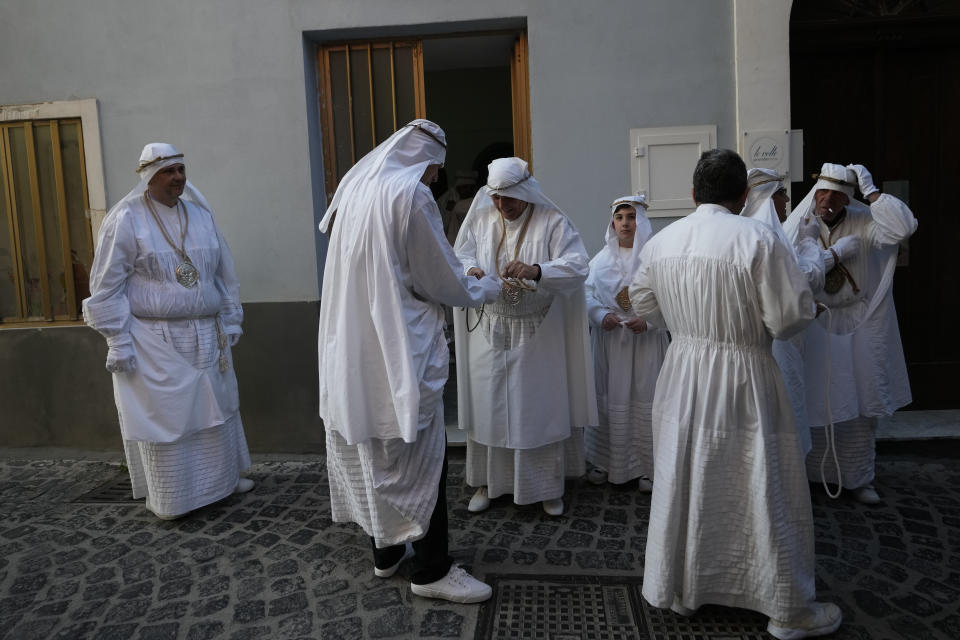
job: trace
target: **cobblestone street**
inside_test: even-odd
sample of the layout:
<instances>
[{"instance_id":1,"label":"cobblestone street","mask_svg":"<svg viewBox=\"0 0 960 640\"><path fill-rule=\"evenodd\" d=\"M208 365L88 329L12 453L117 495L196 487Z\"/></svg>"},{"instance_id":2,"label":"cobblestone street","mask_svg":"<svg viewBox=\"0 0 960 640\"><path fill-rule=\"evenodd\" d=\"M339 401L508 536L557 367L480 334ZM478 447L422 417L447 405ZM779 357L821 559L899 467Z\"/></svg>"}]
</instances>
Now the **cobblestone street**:
<instances>
[{"instance_id":1,"label":"cobblestone street","mask_svg":"<svg viewBox=\"0 0 960 640\"><path fill-rule=\"evenodd\" d=\"M584 605L593 591L608 610L605 619L566 623L566 633L546 633L543 638L669 637L764 638L765 619L756 615L707 606L689 621L647 607L638 598L650 497L620 487L595 487L580 480L568 483L567 508L563 517L549 518L538 506L517 507L501 499L483 514L469 514L465 508L472 491L463 484L463 449L451 448L449 489L451 548L458 562L495 585L494 598L483 606L418 599L409 592L409 565L386 581L374 577L368 540L355 526L331 523L325 470L321 458L257 462L249 476L258 482L252 493L230 498L175 522L159 521L126 495L123 502L91 502L109 498L84 495L105 485L121 486L125 471L117 461L0 459L0 637L17 640L59 638L135 639L374 638L405 637L441 638L526 637L522 623L506 615L519 606L529 625L540 616L566 616L512 600L524 583L553 585L549 602L565 597ZM818 487L812 487L817 534L818 597L841 605L845 621L835 638L883 640L960 639L960 468L952 455L880 453L876 486L885 500L879 507L864 507L845 497L829 501ZM619 624L623 629L586 633L583 628ZM540 621L541 630L557 621Z\"/></svg>"}]
</instances>

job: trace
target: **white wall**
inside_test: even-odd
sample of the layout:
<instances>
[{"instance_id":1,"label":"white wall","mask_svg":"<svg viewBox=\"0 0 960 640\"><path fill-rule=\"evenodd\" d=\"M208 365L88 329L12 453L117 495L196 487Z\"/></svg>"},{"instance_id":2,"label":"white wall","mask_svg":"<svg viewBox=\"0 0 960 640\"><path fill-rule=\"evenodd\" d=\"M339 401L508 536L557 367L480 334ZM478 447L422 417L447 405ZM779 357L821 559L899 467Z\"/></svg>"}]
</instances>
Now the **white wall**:
<instances>
[{"instance_id":1,"label":"white wall","mask_svg":"<svg viewBox=\"0 0 960 640\"><path fill-rule=\"evenodd\" d=\"M168 140L185 152L189 178L208 196L234 252L245 302L318 299L313 189L322 178L322 166L311 166L307 103L314 91L305 80L304 33L321 40L335 30L378 29L398 34L463 31L464 22L525 17L529 35L534 167L539 181L580 227L590 253L599 249L612 198L630 192L628 133L630 128L716 123L719 146L736 148L733 0L606 0L597 3L574 0L403 0L171 0L155 3L114 0L4 0L0 17L0 104L93 98L99 103L108 202L114 202L135 184L134 167L143 143Z\"/></svg>"}]
</instances>

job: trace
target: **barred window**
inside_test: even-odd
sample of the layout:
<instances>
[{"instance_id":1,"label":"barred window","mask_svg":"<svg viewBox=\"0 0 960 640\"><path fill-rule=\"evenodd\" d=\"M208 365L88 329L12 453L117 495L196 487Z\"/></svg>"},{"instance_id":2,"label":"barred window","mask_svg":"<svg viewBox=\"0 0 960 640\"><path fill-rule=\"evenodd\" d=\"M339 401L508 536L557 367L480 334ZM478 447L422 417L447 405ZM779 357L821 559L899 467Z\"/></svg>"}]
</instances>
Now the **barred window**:
<instances>
[{"instance_id":1,"label":"barred window","mask_svg":"<svg viewBox=\"0 0 960 640\"><path fill-rule=\"evenodd\" d=\"M81 118L7 121L0 123L0 323L70 320L80 320L80 301L89 295L88 276L93 256L93 237L87 213L89 209Z\"/></svg>"}]
</instances>

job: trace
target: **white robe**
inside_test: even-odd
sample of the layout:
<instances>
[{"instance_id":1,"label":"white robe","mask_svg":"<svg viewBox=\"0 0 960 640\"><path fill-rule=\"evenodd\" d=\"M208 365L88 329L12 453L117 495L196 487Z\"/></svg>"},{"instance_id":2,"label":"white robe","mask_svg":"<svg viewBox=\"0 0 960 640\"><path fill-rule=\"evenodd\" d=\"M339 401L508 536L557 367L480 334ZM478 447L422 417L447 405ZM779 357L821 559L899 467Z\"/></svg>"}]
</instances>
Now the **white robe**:
<instances>
[{"instance_id":1,"label":"white robe","mask_svg":"<svg viewBox=\"0 0 960 640\"><path fill-rule=\"evenodd\" d=\"M179 515L225 497L235 488L240 472L251 465L239 413L238 391L229 344L223 349L228 365L225 372L219 371L218 320L223 334L241 334L242 311L232 256L209 211L185 199L189 222L184 248L200 274L197 286L187 289L176 282L174 271L181 260L165 239L140 197L112 210L101 227L90 279L92 296L83 301L85 322L109 339L132 343L137 359L137 371L112 374L126 456L136 498L147 496L152 510L163 515ZM177 210L154 201L153 205L171 238L180 239Z\"/></svg>"},{"instance_id":2,"label":"white robe","mask_svg":"<svg viewBox=\"0 0 960 640\"><path fill-rule=\"evenodd\" d=\"M882 290L872 311L869 307L885 273L896 256L899 243L906 240L917 229L917 221L905 203L892 196L883 194L868 207L853 200L847 207L846 217L831 231L820 218L822 243L829 247L842 237L855 236L861 240L860 252L855 258L842 261L861 290L857 294L847 281L835 295L819 291L815 298L830 308L831 314L823 314L804 332L800 346L806 377L806 409L811 430L821 431L831 420L839 431L851 426L851 433L840 437L846 451L839 454L843 484L853 488L869 484L873 479L874 421L860 419L888 416L912 400L893 299L891 286ZM809 455L806 466L811 480L821 480L820 466L826 440L821 432L813 432L815 444ZM829 338L830 378L830 415L826 407L827 322L832 326ZM829 458L825 466L826 480L837 482L834 462Z\"/></svg>"},{"instance_id":3,"label":"white robe","mask_svg":"<svg viewBox=\"0 0 960 640\"><path fill-rule=\"evenodd\" d=\"M449 371L449 349L443 334L444 314L441 304L480 304L497 290L493 279L481 281L465 275L443 233L439 212L428 187L417 183L407 213L391 207L376 212L345 208L334 219L324 275L319 337L320 361L320 414L325 422L332 511L335 522L355 522L382 547L418 539L425 535L436 502L445 444L442 395ZM396 308L388 303L396 298Z\"/></svg>"},{"instance_id":4,"label":"white robe","mask_svg":"<svg viewBox=\"0 0 960 640\"><path fill-rule=\"evenodd\" d=\"M512 492L518 505L557 497L563 493L563 476L583 474L582 443L566 442L581 435L580 428L597 423L592 364L590 359L583 284L589 268L586 253L577 231L563 213L543 205L530 205L518 219L506 222L506 236L500 250L500 269L514 258L518 237L529 216L529 225L516 259L541 266L542 276L534 292L525 292L521 303L514 307L500 300L484 306L482 317L477 310L454 310L457 363L459 426L468 434L467 482L473 485L488 484L491 497ZM466 271L477 266L489 275L497 273L497 251L501 236L500 214L494 209L469 214L458 236L455 250ZM513 470L514 474L500 478L499 489L491 482L500 472ZM518 464L522 456L536 455L536 464ZM477 446L488 448L487 452L472 453ZM534 491L524 491L522 487L535 487ZM514 454L527 449L529 454Z\"/></svg>"},{"instance_id":5,"label":"white robe","mask_svg":"<svg viewBox=\"0 0 960 640\"><path fill-rule=\"evenodd\" d=\"M641 316L660 311L672 338L657 385L653 410L655 470L642 593L652 605L667 609L674 601L693 610L706 603L756 610L779 620L792 620L806 612L815 595L813 517L801 451L788 398L771 351L771 339L790 337L814 318L813 296L789 249L766 224L732 215L720 206L706 204L650 239L641 254L641 266L630 290L631 303Z\"/></svg>"},{"instance_id":6,"label":"white robe","mask_svg":"<svg viewBox=\"0 0 960 640\"><path fill-rule=\"evenodd\" d=\"M637 334L621 325L609 331L602 328L603 317L612 312L623 321L638 317L633 310L625 311L616 305L615 299L618 292L632 280L633 273L624 273L610 246L606 246L590 261L590 272L585 285L587 310L591 325L591 341L595 372L599 425L585 429L585 453L587 461L607 471L609 481L616 484L624 483L641 476L653 477L652 403L657 379L669 341L666 331L649 323L647 331Z\"/></svg>"}]
</instances>

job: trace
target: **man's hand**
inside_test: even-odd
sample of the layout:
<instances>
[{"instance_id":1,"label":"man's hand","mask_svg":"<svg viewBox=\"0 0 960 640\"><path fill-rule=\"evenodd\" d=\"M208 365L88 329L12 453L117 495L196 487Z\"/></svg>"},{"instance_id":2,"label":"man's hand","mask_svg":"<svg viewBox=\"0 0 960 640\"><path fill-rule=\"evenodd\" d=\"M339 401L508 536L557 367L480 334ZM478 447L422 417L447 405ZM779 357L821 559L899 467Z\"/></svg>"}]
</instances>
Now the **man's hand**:
<instances>
[{"instance_id":1,"label":"man's hand","mask_svg":"<svg viewBox=\"0 0 960 640\"><path fill-rule=\"evenodd\" d=\"M533 265L528 265L519 260L515 260L505 265L503 273L504 277L510 277L528 280L538 280L541 273L539 266Z\"/></svg>"},{"instance_id":2,"label":"man's hand","mask_svg":"<svg viewBox=\"0 0 960 640\"><path fill-rule=\"evenodd\" d=\"M106 370L112 373L131 372L136 371L136 357L132 344L127 344L109 347L106 362Z\"/></svg>"},{"instance_id":3,"label":"man's hand","mask_svg":"<svg viewBox=\"0 0 960 640\"><path fill-rule=\"evenodd\" d=\"M861 247L861 242L858 236L845 236L841 238L831 247L841 261L849 260L854 258L859 254Z\"/></svg>"},{"instance_id":4,"label":"man's hand","mask_svg":"<svg viewBox=\"0 0 960 640\"><path fill-rule=\"evenodd\" d=\"M800 223L798 230L798 235L800 239L807 238L818 240L820 236L820 227L815 216L807 215Z\"/></svg>"},{"instance_id":5,"label":"man's hand","mask_svg":"<svg viewBox=\"0 0 960 640\"><path fill-rule=\"evenodd\" d=\"M466 273L466 275L476 277L478 280L484 277L485 273L483 270L477 267L471 267Z\"/></svg>"},{"instance_id":6,"label":"man's hand","mask_svg":"<svg viewBox=\"0 0 960 640\"><path fill-rule=\"evenodd\" d=\"M228 341L230 346L233 347L238 343L241 334L235 333L227 334Z\"/></svg>"},{"instance_id":7,"label":"man's hand","mask_svg":"<svg viewBox=\"0 0 960 640\"><path fill-rule=\"evenodd\" d=\"M879 192L879 189L875 186L871 175L864 165L858 164L851 164L846 166L857 174L859 190L865 198L869 198L871 194Z\"/></svg>"},{"instance_id":8,"label":"man's hand","mask_svg":"<svg viewBox=\"0 0 960 640\"><path fill-rule=\"evenodd\" d=\"M601 326L602 329L608 331L612 330L620 326L620 321L619 317L615 314L611 312L605 315L602 321Z\"/></svg>"},{"instance_id":9,"label":"man's hand","mask_svg":"<svg viewBox=\"0 0 960 640\"><path fill-rule=\"evenodd\" d=\"M632 331L636 334L641 333L646 331L648 327L644 319L640 318L635 318L626 322L624 326Z\"/></svg>"}]
</instances>

